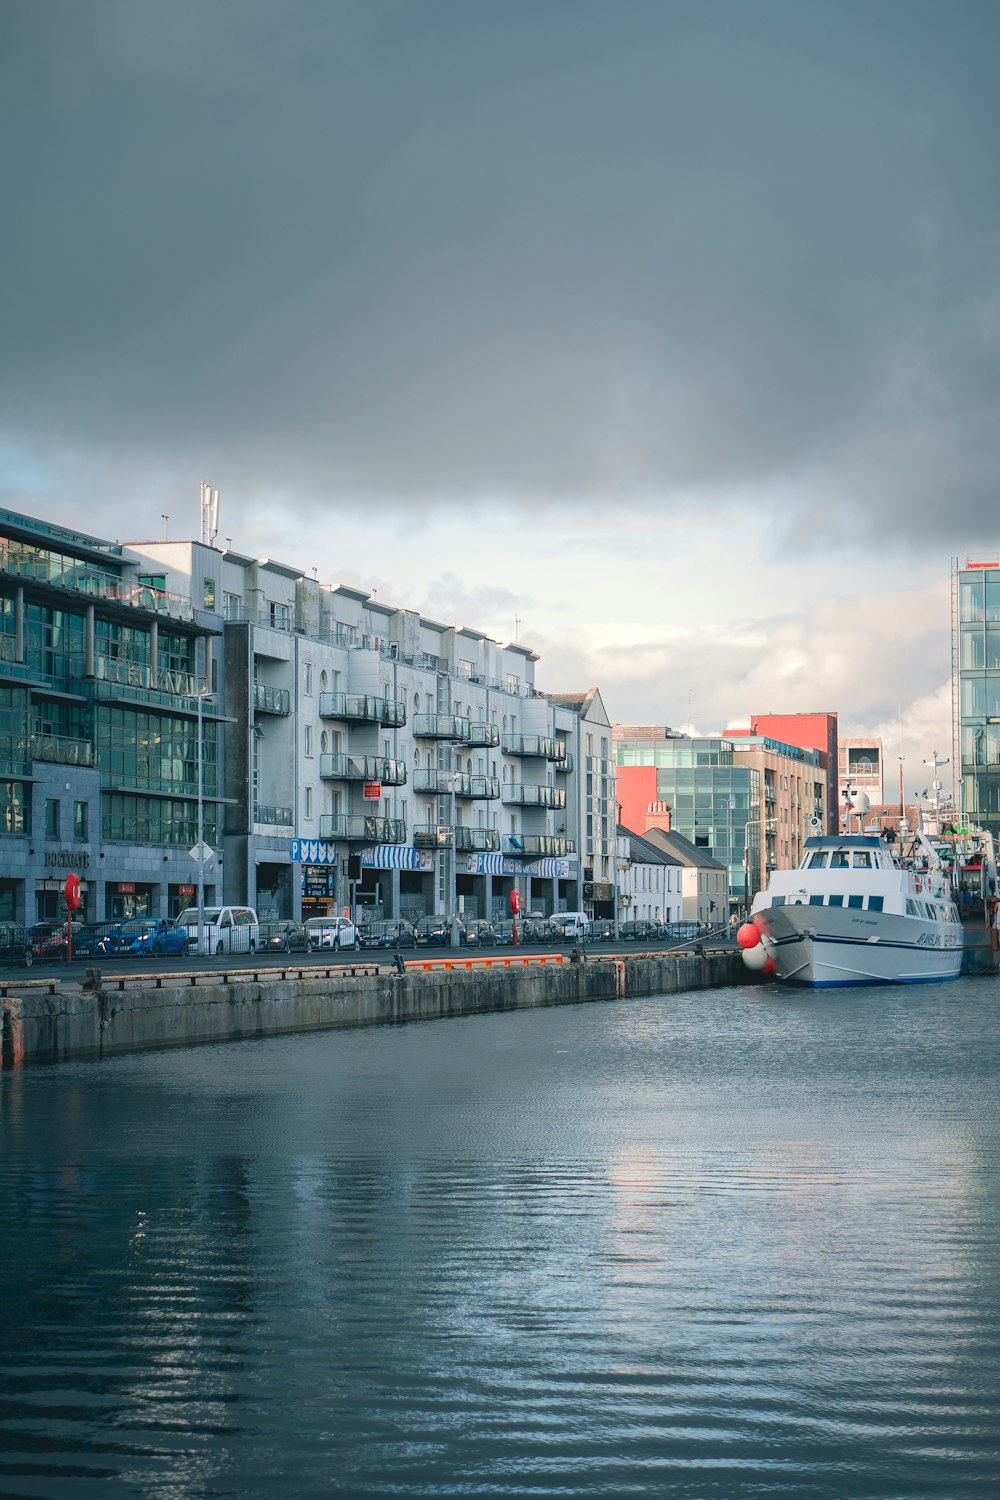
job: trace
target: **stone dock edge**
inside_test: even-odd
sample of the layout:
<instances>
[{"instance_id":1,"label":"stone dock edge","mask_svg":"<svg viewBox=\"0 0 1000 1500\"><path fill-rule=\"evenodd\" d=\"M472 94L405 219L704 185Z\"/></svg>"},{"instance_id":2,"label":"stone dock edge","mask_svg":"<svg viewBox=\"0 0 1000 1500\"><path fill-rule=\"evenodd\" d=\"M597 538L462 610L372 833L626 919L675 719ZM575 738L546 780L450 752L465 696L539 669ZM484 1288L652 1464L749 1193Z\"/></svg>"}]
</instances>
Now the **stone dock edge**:
<instances>
[{"instance_id":1,"label":"stone dock edge","mask_svg":"<svg viewBox=\"0 0 1000 1500\"><path fill-rule=\"evenodd\" d=\"M737 951L690 955L654 955L560 963L397 971L373 965L331 971L320 975L259 972L221 975L109 978L98 991L51 981L37 985L8 983L0 989L3 1064L7 1067L127 1053L148 1049L222 1042L336 1028L408 1023L544 1006L615 1000L746 983L749 977Z\"/></svg>"}]
</instances>

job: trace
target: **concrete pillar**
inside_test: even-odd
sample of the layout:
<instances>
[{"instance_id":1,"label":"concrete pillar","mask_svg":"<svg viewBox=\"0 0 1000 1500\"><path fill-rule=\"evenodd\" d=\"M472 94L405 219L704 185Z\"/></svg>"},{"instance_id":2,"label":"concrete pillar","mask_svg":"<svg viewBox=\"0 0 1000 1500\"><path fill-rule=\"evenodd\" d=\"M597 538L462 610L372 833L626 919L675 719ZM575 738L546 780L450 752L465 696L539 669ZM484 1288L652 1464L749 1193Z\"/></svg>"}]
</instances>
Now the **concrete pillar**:
<instances>
[{"instance_id":1,"label":"concrete pillar","mask_svg":"<svg viewBox=\"0 0 1000 1500\"><path fill-rule=\"evenodd\" d=\"M89 678L93 677L95 673L95 608L93 604L87 604L85 618L85 676Z\"/></svg>"},{"instance_id":2,"label":"concrete pillar","mask_svg":"<svg viewBox=\"0 0 1000 1500\"><path fill-rule=\"evenodd\" d=\"M15 593L15 659L19 662L24 662L24 591L23 586L19 586Z\"/></svg>"},{"instance_id":3,"label":"concrete pillar","mask_svg":"<svg viewBox=\"0 0 1000 1500\"><path fill-rule=\"evenodd\" d=\"M158 679L158 622L154 619L151 624L150 629L150 687L155 689Z\"/></svg>"},{"instance_id":4,"label":"concrete pillar","mask_svg":"<svg viewBox=\"0 0 1000 1500\"><path fill-rule=\"evenodd\" d=\"M210 693L213 689L213 638L207 635L204 639L204 657L205 687Z\"/></svg>"},{"instance_id":5,"label":"concrete pillar","mask_svg":"<svg viewBox=\"0 0 1000 1500\"><path fill-rule=\"evenodd\" d=\"M385 916L397 919L401 918L400 891L400 871L395 868L387 872L382 872L384 880L386 874L389 878L389 904L390 910L384 912Z\"/></svg>"}]
</instances>

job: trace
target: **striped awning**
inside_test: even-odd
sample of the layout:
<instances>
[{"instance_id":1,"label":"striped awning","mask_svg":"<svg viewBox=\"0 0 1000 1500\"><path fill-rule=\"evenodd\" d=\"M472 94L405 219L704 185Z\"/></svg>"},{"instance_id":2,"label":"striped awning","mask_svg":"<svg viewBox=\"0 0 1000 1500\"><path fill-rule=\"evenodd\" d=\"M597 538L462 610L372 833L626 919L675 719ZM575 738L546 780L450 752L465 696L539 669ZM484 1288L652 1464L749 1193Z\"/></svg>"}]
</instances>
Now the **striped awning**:
<instances>
[{"instance_id":1,"label":"striped awning","mask_svg":"<svg viewBox=\"0 0 1000 1500\"><path fill-rule=\"evenodd\" d=\"M382 844L361 849L361 867L384 869L398 869L415 870L425 872L433 870L435 862L431 853L405 846Z\"/></svg>"}]
</instances>

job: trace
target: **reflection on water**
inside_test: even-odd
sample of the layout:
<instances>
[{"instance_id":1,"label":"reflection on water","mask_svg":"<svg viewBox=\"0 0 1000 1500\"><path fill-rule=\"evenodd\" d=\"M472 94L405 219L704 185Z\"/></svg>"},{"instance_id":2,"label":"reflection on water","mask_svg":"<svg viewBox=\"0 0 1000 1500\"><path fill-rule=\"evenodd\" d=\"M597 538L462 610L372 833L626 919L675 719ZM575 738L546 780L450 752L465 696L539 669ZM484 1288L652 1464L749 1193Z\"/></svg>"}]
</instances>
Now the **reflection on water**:
<instances>
[{"instance_id":1,"label":"reflection on water","mask_svg":"<svg viewBox=\"0 0 1000 1500\"><path fill-rule=\"evenodd\" d=\"M1000 1481L1000 1071L991 980L912 991L809 995L750 988L171 1052L3 1075L0 1093L4 1331L0 1346L0 1493L27 1496L863 1496L993 1496Z\"/></svg>"}]
</instances>

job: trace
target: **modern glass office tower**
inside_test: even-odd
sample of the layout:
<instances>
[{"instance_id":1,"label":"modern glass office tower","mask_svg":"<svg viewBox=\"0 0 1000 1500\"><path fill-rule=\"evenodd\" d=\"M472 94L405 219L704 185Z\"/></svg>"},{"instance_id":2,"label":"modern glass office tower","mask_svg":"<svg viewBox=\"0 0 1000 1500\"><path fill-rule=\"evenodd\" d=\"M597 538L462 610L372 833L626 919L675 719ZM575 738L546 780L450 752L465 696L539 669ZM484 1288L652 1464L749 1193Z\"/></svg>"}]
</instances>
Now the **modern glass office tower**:
<instances>
[{"instance_id":1,"label":"modern glass office tower","mask_svg":"<svg viewBox=\"0 0 1000 1500\"><path fill-rule=\"evenodd\" d=\"M616 726L616 751L619 770L631 767L655 767L655 799L670 804L672 828L698 847L710 849L715 858L726 866L731 899L739 904L760 887L761 773L734 753L733 744L725 739L670 736L663 728L644 731L638 726Z\"/></svg>"},{"instance_id":2,"label":"modern glass office tower","mask_svg":"<svg viewBox=\"0 0 1000 1500\"><path fill-rule=\"evenodd\" d=\"M952 572L952 685L953 763L956 769L956 801L966 819L1000 836L1000 558L985 561L953 559Z\"/></svg>"}]
</instances>

